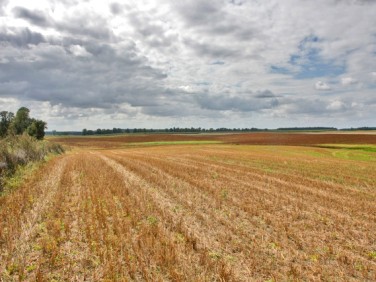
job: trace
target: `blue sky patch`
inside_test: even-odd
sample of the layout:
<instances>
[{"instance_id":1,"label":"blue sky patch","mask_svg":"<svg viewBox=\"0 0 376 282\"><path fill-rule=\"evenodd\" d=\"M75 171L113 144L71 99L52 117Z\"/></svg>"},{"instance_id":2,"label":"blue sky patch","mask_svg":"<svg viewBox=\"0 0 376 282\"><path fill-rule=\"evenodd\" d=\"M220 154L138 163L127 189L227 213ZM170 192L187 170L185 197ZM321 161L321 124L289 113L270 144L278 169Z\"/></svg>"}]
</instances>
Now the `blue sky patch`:
<instances>
[{"instance_id":1,"label":"blue sky patch","mask_svg":"<svg viewBox=\"0 0 376 282\"><path fill-rule=\"evenodd\" d=\"M271 73L284 74L291 74L291 71L286 68L282 67L278 67L278 66L273 65L269 68L271 69Z\"/></svg>"},{"instance_id":2,"label":"blue sky patch","mask_svg":"<svg viewBox=\"0 0 376 282\"><path fill-rule=\"evenodd\" d=\"M310 36L303 39L299 46L299 52L295 54L291 55L288 63L293 66L298 67L298 72L294 72L285 67L281 67L277 65L272 65L270 68L271 73L275 73L289 75L296 79L306 79L320 77L335 77L345 73L345 68L343 65L339 65L333 60L324 60L320 55L320 49L316 48L314 43L320 40L315 36Z\"/></svg>"},{"instance_id":3,"label":"blue sky patch","mask_svg":"<svg viewBox=\"0 0 376 282\"><path fill-rule=\"evenodd\" d=\"M321 40L316 36L310 36L303 39L299 45L299 53L291 55L290 58L289 63L300 68L300 70L298 73L294 74L294 78L299 79L303 79L319 77L335 77L340 75L345 72L345 68L343 65L339 65L332 60L324 60L320 55L320 48L315 47L315 43Z\"/></svg>"},{"instance_id":4,"label":"blue sky patch","mask_svg":"<svg viewBox=\"0 0 376 282\"><path fill-rule=\"evenodd\" d=\"M294 74L294 78L299 79L303 79L319 77L335 77L345 73L345 68L343 65L339 65L332 61L323 60L319 53L318 49L310 49L305 56L297 55L292 55L290 58L290 64L297 66L301 69L298 73Z\"/></svg>"}]
</instances>

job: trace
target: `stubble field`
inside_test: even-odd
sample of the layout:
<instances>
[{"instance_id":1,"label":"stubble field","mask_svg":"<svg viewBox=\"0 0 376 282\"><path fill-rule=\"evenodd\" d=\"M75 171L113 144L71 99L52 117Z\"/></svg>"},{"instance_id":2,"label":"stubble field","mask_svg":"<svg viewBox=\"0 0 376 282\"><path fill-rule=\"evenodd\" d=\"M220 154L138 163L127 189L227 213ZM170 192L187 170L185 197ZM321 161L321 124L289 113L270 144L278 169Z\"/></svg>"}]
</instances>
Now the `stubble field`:
<instances>
[{"instance_id":1,"label":"stubble field","mask_svg":"<svg viewBox=\"0 0 376 282\"><path fill-rule=\"evenodd\" d=\"M129 140L90 138L76 138L54 139L77 148L46 163L18 189L0 198L0 280L7 281L164 281L284 281L288 280L321 281L376 281L376 151L375 142L376 134L365 141L353 137L338 143L334 137L326 137L315 144L327 144L320 147L311 147L315 142L305 142L311 146L233 145L250 143L249 135L239 135L237 140L223 143L236 135L222 135L198 140L190 138L183 140L174 137L164 140ZM289 145L298 145L308 134Z\"/></svg>"}]
</instances>

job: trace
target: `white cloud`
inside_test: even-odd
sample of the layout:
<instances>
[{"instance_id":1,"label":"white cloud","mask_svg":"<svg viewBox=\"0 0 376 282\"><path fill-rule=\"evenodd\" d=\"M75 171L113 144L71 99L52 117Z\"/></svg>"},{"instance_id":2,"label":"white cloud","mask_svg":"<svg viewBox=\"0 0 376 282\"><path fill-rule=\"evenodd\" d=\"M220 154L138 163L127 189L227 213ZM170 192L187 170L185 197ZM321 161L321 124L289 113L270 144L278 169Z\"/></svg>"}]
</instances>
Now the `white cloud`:
<instances>
[{"instance_id":1,"label":"white cloud","mask_svg":"<svg viewBox=\"0 0 376 282\"><path fill-rule=\"evenodd\" d=\"M315 84L315 89L318 90L325 90L323 91L331 90L331 87L326 83L322 81L317 81Z\"/></svg>"},{"instance_id":2,"label":"white cloud","mask_svg":"<svg viewBox=\"0 0 376 282\"><path fill-rule=\"evenodd\" d=\"M337 100L333 100L335 101L331 101L327 107L328 110L333 111L338 111L345 110L347 106L343 101Z\"/></svg>"},{"instance_id":3,"label":"white cloud","mask_svg":"<svg viewBox=\"0 0 376 282\"><path fill-rule=\"evenodd\" d=\"M14 112L16 112L18 108L22 105L18 99L12 98L1 98L0 96L0 108L3 110Z\"/></svg>"},{"instance_id":4,"label":"white cloud","mask_svg":"<svg viewBox=\"0 0 376 282\"><path fill-rule=\"evenodd\" d=\"M371 76L374 82L375 81L376 83L376 72L372 72L371 75Z\"/></svg>"},{"instance_id":5,"label":"white cloud","mask_svg":"<svg viewBox=\"0 0 376 282\"><path fill-rule=\"evenodd\" d=\"M189 92L193 92L194 91L192 87L188 85L181 85L183 86L179 86L178 88L183 90L184 91Z\"/></svg>"},{"instance_id":6,"label":"white cloud","mask_svg":"<svg viewBox=\"0 0 376 282\"><path fill-rule=\"evenodd\" d=\"M346 86L358 83L358 80L351 77L345 77L341 78L341 84L345 86Z\"/></svg>"},{"instance_id":7,"label":"white cloud","mask_svg":"<svg viewBox=\"0 0 376 282\"><path fill-rule=\"evenodd\" d=\"M72 53L74 56L81 57L88 57L92 56L92 54L88 52L85 48L79 45L71 45L69 49Z\"/></svg>"}]
</instances>

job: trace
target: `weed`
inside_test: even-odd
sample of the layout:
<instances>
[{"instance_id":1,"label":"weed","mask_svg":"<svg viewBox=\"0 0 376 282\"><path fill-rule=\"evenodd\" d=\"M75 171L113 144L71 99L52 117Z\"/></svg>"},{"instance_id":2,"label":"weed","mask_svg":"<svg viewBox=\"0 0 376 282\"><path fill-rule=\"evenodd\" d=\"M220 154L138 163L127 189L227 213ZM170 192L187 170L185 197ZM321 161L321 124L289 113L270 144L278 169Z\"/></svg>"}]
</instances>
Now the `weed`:
<instances>
[{"instance_id":1,"label":"weed","mask_svg":"<svg viewBox=\"0 0 376 282\"><path fill-rule=\"evenodd\" d=\"M211 251L210 253L209 251L209 257L213 259L218 260L222 258L222 254L219 252L215 251Z\"/></svg>"},{"instance_id":2,"label":"weed","mask_svg":"<svg viewBox=\"0 0 376 282\"><path fill-rule=\"evenodd\" d=\"M147 222L151 225L156 225L158 222L158 218L154 216L148 216L147 218Z\"/></svg>"},{"instance_id":3,"label":"weed","mask_svg":"<svg viewBox=\"0 0 376 282\"><path fill-rule=\"evenodd\" d=\"M221 190L221 195L222 199L227 199L228 197L228 193L229 195L228 190L224 189Z\"/></svg>"},{"instance_id":4,"label":"weed","mask_svg":"<svg viewBox=\"0 0 376 282\"><path fill-rule=\"evenodd\" d=\"M33 272L36 268L37 270L37 266L34 264L27 266L26 269L27 272Z\"/></svg>"},{"instance_id":5,"label":"weed","mask_svg":"<svg viewBox=\"0 0 376 282\"><path fill-rule=\"evenodd\" d=\"M20 268L20 266L16 263L12 263L6 266L6 271L7 271L9 275L13 275L19 272Z\"/></svg>"},{"instance_id":6,"label":"weed","mask_svg":"<svg viewBox=\"0 0 376 282\"><path fill-rule=\"evenodd\" d=\"M372 259L375 259L376 261L376 251L372 251L368 253L368 257Z\"/></svg>"}]
</instances>

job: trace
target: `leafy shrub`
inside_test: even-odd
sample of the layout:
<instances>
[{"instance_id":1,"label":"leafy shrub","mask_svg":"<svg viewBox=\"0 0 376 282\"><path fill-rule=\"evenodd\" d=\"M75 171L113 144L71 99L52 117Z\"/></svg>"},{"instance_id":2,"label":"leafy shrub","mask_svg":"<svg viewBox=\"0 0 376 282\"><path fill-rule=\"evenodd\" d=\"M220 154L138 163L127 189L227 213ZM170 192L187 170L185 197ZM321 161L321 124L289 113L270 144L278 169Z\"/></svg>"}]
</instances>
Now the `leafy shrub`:
<instances>
[{"instance_id":1,"label":"leafy shrub","mask_svg":"<svg viewBox=\"0 0 376 282\"><path fill-rule=\"evenodd\" d=\"M31 162L37 162L43 160L47 155L51 153L56 154L60 154L64 152L64 148L60 144L51 143L47 141L39 141L32 137L26 134L18 136L9 136L5 138L0 140L0 193L2 189L4 177L12 175L16 171L19 166L23 166Z\"/></svg>"}]
</instances>

